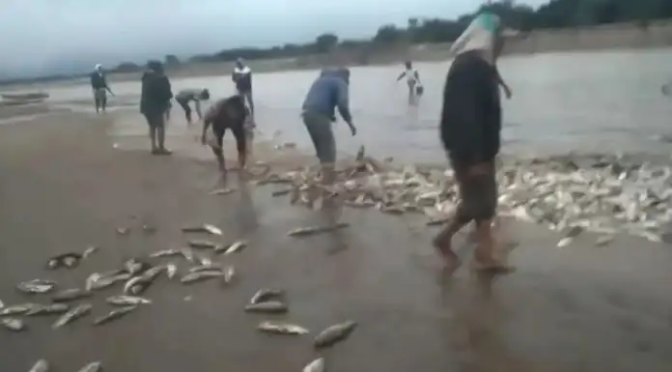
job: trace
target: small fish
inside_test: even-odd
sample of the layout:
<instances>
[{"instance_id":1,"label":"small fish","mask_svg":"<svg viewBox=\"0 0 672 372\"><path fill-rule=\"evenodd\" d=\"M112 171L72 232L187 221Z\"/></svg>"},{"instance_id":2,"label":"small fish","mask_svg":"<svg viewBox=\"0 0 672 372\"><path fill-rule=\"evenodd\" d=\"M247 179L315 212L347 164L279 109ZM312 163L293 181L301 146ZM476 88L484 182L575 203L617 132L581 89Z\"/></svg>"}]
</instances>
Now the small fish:
<instances>
[{"instance_id":1,"label":"small fish","mask_svg":"<svg viewBox=\"0 0 672 372\"><path fill-rule=\"evenodd\" d=\"M123 265L127 273L132 274L130 275L134 276L138 275L146 270L151 266L147 262L141 261L135 258L130 258L132 259L127 260Z\"/></svg>"},{"instance_id":2,"label":"small fish","mask_svg":"<svg viewBox=\"0 0 672 372\"><path fill-rule=\"evenodd\" d=\"M165 249L167 250L163 250L155 252L149 255L150 259L151 258L170 257L175 256L183 255L182 251L179 249Z\"/></svg>"},{"instance_id":3,"label":"small fish","mask_svg":"<svg viewBox=\"0 0 672 372\"><path fill-rule=\"evenodd\" d=\"M37 361L29 371L30 372L48 372L49 368L49 365L47 361L43 359Z\"/></svg>"},{"instance_id":4,"label":"small fish","mask_svg":"<svg viewBox=\"0 0 672 372\"><path fill-rule=\"evenodd\" d=\"M192 273L187 274L182 277L180 281L184 284L188 284L209 279L225 276L223 272L218 270L209 270L207 271L203 271Z\"/></svg>"},{"instance_id":5,"label":"small fish","mask_svg":"<svg viewBox=\"0 0 672 372\"><path fill-rule=\"evenodd\" d=\"M245 308L245 312L268 313L284 313L288 312L288 307L285 303L278 301L269 301L265 302L261 302L254 304L248 304Z\"/></svg>"},{"instance_id":6,"label":"small fish","mask_svg":"<svg viewBox=\"0 0 672 372\"><path fill-rule=\"evenodd\" d=\"M271 195L274 197L277 197L289 194L290 193L294 190L292 189L282 189L284 190L279 190L273 191Z\"/></svg>"},{"instance_id":7,"label":"small fish","mask_svg":"<svg viewBox=\"0 0 672 372\"><path fill-rule=\"evenodd\" d=\"M293 230L289 231L287 235L290 236L307 236L336 230L348 227L350 225L347 223L339 223L329 226L318 226L298 228Z\"/></svg>"},{"instance_id":8,"label":"small fish","mask_svg":"<svg viewBox=\"0 0 672 372\"><path fill-rule=\"evenodd\" d=\"M107 314L103 316L96 318L93 323L95 325L101 325L109 322L116 319L120 318L137 309L138 305L131 305L133 306L128 306L117 309L111 311Z\"/></svg>"},{"instance_id":9,"label":"small fish","mask_svg":"<svg viewBox=\"0 0 672 372\"><path fill-rule=\"evenodd\" d=\"M142 297L134 296L120 295L109 297L106 300L109 304L117 306L123 306L147 304L152 304L151 300Z\"/></svg>"},{"instance_id":10,"label":"small fish","mask_svg":"<svg viewBox=\"0 0 672 372\"><path fill-rule=\"evenodd\" d=\"M275 297L280 297L284 296L284 290L275 288L262 288L256 292L250 300L250 304L257 304L268 300Z\"/></svg>"},{"instance_id":11,"label":"small fish","mask_svg":"<svg viewBox=\"0 0 672 372\"><path fill-rule=\"evenodd\" d=\"M102 363L100 362L93 362L88 364L79 370L78 372L101 372L102 370Z\"/></svg>"},{"instance_id":12,"label":"small fish","mask_svg":"<svg viewBox=\"0 0 672 372\"><path fill-rule=\"evenodd\" d=\"M121 236L125 236L129 234L130 230L129 228L125 227L119 227L115 229L116 233Z\"/></svg>"},{"instance_id":13,"label":"small fish","mask_svg":"<svg viewBox=\"0 0 672 372\"><path fill-rule=\"evenodd\" d=\"M92 245L90 246L89 246L84 250L82 254L82 258L85 259L91 255L92 254L98 251L99 247Z\"/></svg>"},{"instance_id":14,"label":"small fish","mask_svg":"<svg viewBox=\"0 0 672 372\"><path fill-rule=\"evenodd\" d=\"M85 288L89 291L103 289L111 286L119 282L124 281L130 279L131 275L127 273L123 273L114 275L105 275L98 273L93 273L87 278Z\"/></svg>"},{"instance_id":15,"label":"small fish","mask_svg":"<svg viewBox=\"0 0 672 372\"><path fill-rule=\"evenodd\" d=\"M614 236L612 235L604 235L597 238L595 245L599 247L605 246L609 244L614 240Z\"/></svg>"},{"instance_id":16,"label":"small fish","mask_svg":"<svg viewBox=\"0 0 672 372\"><path fill-rule=\"evenodd\" d=\"M168 279L173 279L177 272L177 266L174 264L170 263L166 265L166 272Z\"/></svg>"},{"instance_id":17,"label":"small fish","mask_svg":"<svg viewBox=\"0 0 672 372\"><path fill-rule=\"evenodd\" d=\"M216 249L219 245L215 243L210 241L204 240L191 240L187 243L191 248L204 249Z\"/></svg>"},{"instance_id":18,"label":"small fish","mask_svg":"<svg viewBox=\"0 0 672 372\"><path fill-rule=\"evenodd\" d=\"M319 358L314 360L307 365L303 368L302 372L325 372L326 370L325 362L324 358Z\"/></svg>"},{"instance_id":19,"label":"small fish","mask_svg":"<svg viewBox=\"0 0 672 372\"><path fill-rule=\"evenodd\" d=\"M224 271L224 282L225 284L229 284L232 282L235 275L235 270L233 266L228 266Z\"/></svg>"},{"instance_id":20,"label":"small fish","mask_svg":"<svg viewBox=\"0 0 672 372\"><path fill-rule=\"evenodd\" d=\"M0 316L7 316L25 314L34 308L39 305L34 304L30 303L26 303L26 304L15 305L6 307L1 310L0 312Z\"/></svg>"},{"instance_id":21,"label":"small fish","mask_svg":"<svg viewBox=\"0 0 672 372\"><path fill-rule=\"evenodd\" d=\"M67 312L71 308L67 304L55 303L56 304L40 305L35 305L29 310L24 314L27 316L34 316L47 315L62 314Z\"/></svg>"},{"instance_id":22,"label":"small fish","mask_svg":"<svg viewBox=\"0 0 672 372\"><path fill-rule=\"evenodd\" d=\"M243 240L238 240L230 245L224 252L224 255L232 254L241 250L247 246L247 241Z\"/></svg>"},{"instance_id":23,"label":"small fish","mask_svg":"<svg viewBox=\"0 0 672 372\"><path fill-rule=\"evenodd\" d=\"M345 339L353 332L357 325L357 323L353 321L346 321L341 323L333 325L327 328L321 332L316 337L314 341L314 346L318 348L330 346Z\"/></svg>"},{"instance_id":24,"label":"small fish","mask_svg":"<svg viewBox=\"0 0 672 372\"><path fill-rule=\"evenodd\" d=\"M91 311L92 307L90 304L81 304L74 308L73 308L63 315L52 325L52 329L57 329L73 321L86 315Z\"/></svg>"},{"instance_id":25,"label":"small fish","mask_svg":"<svg viewBox=\"0 0 672 372\"><path fill-rule=\"evenodd\" d=\"M53 270L62 267L72 268L77 266L82 258L82 254L74 252L70 252L55 256L49 259L47 263L47 269Z\"/></svg>"},{"instance_id":26,"label":"small fish","mask_svg":"<svg viewBox=\"0 0 672 372\"><path fill-rule=\"evenodd\" d=\"M235 192L233 191L237 191L235 189L227 188L221 188L223 189L218 189L214 190L209 193L211 195L225 195Z\"/></svg>"},{"instance_id":27,"label":"small fish","mask_svg":"<svg viewBox=\"0 0 672 372\"><path fill-rule=\"evenodd\" d=\"M167 266L161 265L159 266L155 266L148 269L142 274L142 278L147 281L153 281L165 270L167 270Z\"/></svg>"},{"instance_id":28,"label":"small fish","mask_svg":"<svg viewBox=\"0 0 672 372\"><path fill-rule=\"evenodd\" d=\"M556 247L561 248L565 247L569 245L573 242L574 238L572 237L567 237L562 239L557 243Z\"/></svg>"},{"instance_id":29,"label":"small fish","mask_svg":"<svg viewBox=\"0 0 672 372\"><path fill-rule=\"evenodd\" d=\"M200 255L195 255L195 257L201 266L212 266L213 264L212 260L209 257Z\"/></svg>"},{"instance_id":30,"label":"small fish","mask_svg":"<svg viewBox=\"0 0 672 372\"><path fill-rule=\"evenodd\" d=\"M25 325L23 321L19 319L15 318L11 318L5 317L7 318L1 318L0 321L2 325L6 328L11 331L17 332L21 331L25 329Z\"/></svg>"},{"instance_id":31,"label":"small fish","mask_svg":"<svg viewBox=\"0 0 672 372\"><path fill-rule=\"evenodd\" d=\"M72 289L68 289L57 293L52 297L52 302L67 302L74 301L85 298L92 296L90 291L77 288Z\"/></svg>"},{"instance_id":32,"label":"small fish","mask_svg":"<svg viewBox=\"0 0 672 372\"><path fill-rule=\"evenodd\" d=\"M224 268L220 265L216 264L212 264L210 265L201 265L192 267L187 271L190 273L195 273L205 271L224 271Z\"/></svg>"},{"instance_id":33,"label":"small fish","mask_svg":"<svg viewBox=\"0 0 672 372\"><path fill-rule=\"evenodd\" d=\"M280 334L295 335L299 335L308 334L309 330L301 326L294 324L282 322L264 321L259 324L257 328L261 331L266 332Z\"/></svg>"},{"instance_id":34,"label":"small fish","mask_svg":"<svg viewBox=\"0 0 672 372\"><path fill-rule=\"evenodd\" d=\"M215 226L210 224L204 224L203 227L208 233L215 235L219 235L219 236L223 235L223 234L222 230Z\"/></svg>"},{"instance_id":35,"label":"small fish","mask_svg":"<svg viewBox=\"0 0 672 372\"><path fill-rule=\"evenodd\" d=\"M17 285L17 289L22 292L30 294L41 294L46 293L51 291L55 288L56 284L54 281L42 279L35 279L20 283Z\"/></svg>"}]
</instances>

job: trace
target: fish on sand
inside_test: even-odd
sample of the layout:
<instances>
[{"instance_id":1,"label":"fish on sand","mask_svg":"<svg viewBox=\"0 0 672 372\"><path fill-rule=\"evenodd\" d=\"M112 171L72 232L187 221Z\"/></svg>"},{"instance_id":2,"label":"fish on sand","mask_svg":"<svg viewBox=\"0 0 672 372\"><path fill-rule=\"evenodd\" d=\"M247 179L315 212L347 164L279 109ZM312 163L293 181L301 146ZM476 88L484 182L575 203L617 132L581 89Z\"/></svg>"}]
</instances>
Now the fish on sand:
<instances>
[{"instance_id":1,"label":"fish on sand","mask_svg":"<svg viewBox=\"0 0 672 372\"><path fill-rule=\"evenodd\" d=\"M186 226L182 228L182 231L186 233L207 233L220 236L224 234L223 233L221 229L211 224L201 224L203 225L191 226Z\"/></svg>"},{"instance_id":2,"label":"fish on sand","mask_svg":"<svg viewBox=\"0 0 672 372\"><path fill-rule=\"evenodd\" d=\"M215 278L222 277L226 274L222 271L213 269L211 270L207 270L189 273L183 276L180 281L184 284L189 284L205 280Z\"/></svg>"},{"instance_id":3,"label":"fish on sand","mask_svg":"<svg viewBox=\"0 0 672 372\"><path fill-rule=\"evenodd\" d=\"M49 366L48 362L44 359L40 359L35 363L29 371L30 372L48 372L49 370Z\"/></svg>"},{"instance_id":4,"label":"fish on sand","mask_svg":"<svg viewBox=\"0 0 672 372\"><path fill-rule=\"evenodd\" d=\"M238 240L233 243L227 247L224 251L224 255L232 254L233 253L238 252L247 246L247 244L248 244L246 240ZM216 248L215 253L218 253L222 251L217 249Z\"/></svg>"},{"instance_id":5,"label":"fish on sand","mask_svg":"<svg viewBox=\"0 0 672 372\"><path fill-rule=\"evenodd\" d=\"M218 248L219 244L210 241L204 240L190 240L188 243L189 247L199 249L214 249Z\"/></svg>"},{"instance_id":6,"label":"fish on sand","mask_svg":"<svg viewBox=\"0 0 672 372\"><path fill-rule=\"evenodd\" d=\"M273 298L276 298L284 296L285 291L281 289L277 288L262 288L257 291L252 297L249 302L251 304L257 304L261 302L267 301Z\"/></svg>"},{"instance_id":7,"label":"fish on sand","mask_svg":"<svg viewBox=\"0 0 672 372\"><path fill-rule=\"evenodd\" d=\"M302 372L324 372L326 371L326 367L324 358L320 357L312 361L303 368Z\"/></svg>"},{"instance_id":8,"label":"fish on sand","mask_svg":"<svg viewBox=\"0 0 672 372\"><path fill-rule=\"evenodd\" d=\"M136 305L127 306L112 310L107 314L103 316L96 318L93 323L95 325L101 325L122 317L137 309L139 307Z\"/></svg>"},{"instance_id":9,"label":"fish on sand","mask_svg":"<svg viewBox=\"0 0 672 372\"><path fill-rule=\"evenodd\" d=\"M27 316L35 316L48 315L61 314L65 313L70 309L69 305L62 303L52 303L54 304L42 305L36 304L32 306L33 307L24 314Z\"/></svg>"},{"instance_id":10,"label":"fish on sand","mask_svg":"<svg viewBox=\"0 0 672 372\"><path fill-rule=\"evenodd\" d=\"M53 290L56 286L56 282L51 280L41 279L34 279L29 281L19 283L17 286L17 290L24 293L33 294L41 294L49 292Z\"/></svg>"},{"instance_id":11,"label":"fish on sand","mask_svg":"<svg viewBox=\"0 0 672 372\"><path fill-rule=\"evenodd\" d=\"M78 372L100 372L103 370L101 362L91 362L79 370Z\"/></svg>"},{"instance_id":12,"label":"fish on sand","mask_svg":"<svg viewBox=\"0 0 672 372\"><path fill-rule=\"evenodd\" d=\"M285 303L278 301L268 301L264 302L260 302L255 304L249 304L245 306L245 311L255 313L284 313L288 312L288 307Z\"/></svg>"},{"instance_id":13,"label":"fish on sand","mask_svg":"<svg viewBox=\"0 0 672 372\"><path fill-rule=\"evenodd\" d=\"M319 226L305 227L297 228L292 230L287 233L288 236L308 236L326 232L332 231L349 227L349 223L336 223L338 224L327 226Z\"/></svg>"},{"instance_id":14,"label":"fish on sand","mask_svg":"<svg viewBox=\"0 0 672 372\"><path fill-rule=\"evenodd\" d=\"M89 290L77 288L74 288L65 290L55 293L52 299L53 302L69 302L74 301L85 298L90 297L92 293Z\"/></svg>"},{"instance_id":15,"label":"fish on sand","mask_svg":"<svg viewBox=\"0 0 672 372\"><path fill-rule=\"evenodd\" d=\"M131 306L148 304L152 304L152 301L143 297L123 295L119 295L113 296L107 298L106 300L109 304L117 306Z\"/></svg>"},{"instance_id":16,"label":"fish on sand","mask_svg":"<svg viewBox=\"0 0 672 372\"><path fill-rule=\"evenodd\" d=\"M301 335L308 334L309 330L299 325L290 323L283 322L269 321L264 321L258 324L257 329L263 332L278 334L291 335Z\"/></svg>"},{"instance_id":17,"label":"fish on sand","mask_svg":"<svg viewBox=\"0 0 672 372\"><path fill-rule=\"evenodd\" d=\"M212 195L227 195L236 191L235 189L229 188L220 188L222 189L217 189L210 192L209 194Z\"/></svg>"},{"instance_id":18,"label":"fish on sand","mask_svg":"<svg viewBox=\"0 0 672 372\"><path fill-rule=\"evenodd\" d=\"M13 305L5 307L0 310L0 316L5 316L20 315L25 314L35 307L40 305L29 303L24 303L26 304Z\"/></svg>"},{"instance_id":19,"label":"fish on sand","mask_svg":"<svg viewBox=\"0 0 672 372\"><path fill-rule=\"evenodd\" d=\"M7 329L14 332L19 332L25 329L25 325L23 321L21 319L15 318L3 317L5 318L0 318L0 324L1 324Z\"/></svg>"},{"instance_id":20,"label":"fish on sand","mask_svg":"<svg viewBox=\"0 0 672 372\"><path fill-rule=\"evenodd\" d=\"M315 337L314 344L315 348L320 348L330 346L336 343L345 340L353 332L357 325L356 321L348 321L344 321L344 322L333 325L327 328L321 332Z\"/></svg>"},{"instance_id":21,"label":"fish on sand","mask_svg":"<svg viewBox=\"0 0 672 372\"><path fill-rule=\"evenodd\" d=\"M85 303L77 306L78 307L73 308L67 312L57 319L52 326L52 329L57 329L82 317L90 313L92 306L89 304Z\"/></svg>"}]
</instances>

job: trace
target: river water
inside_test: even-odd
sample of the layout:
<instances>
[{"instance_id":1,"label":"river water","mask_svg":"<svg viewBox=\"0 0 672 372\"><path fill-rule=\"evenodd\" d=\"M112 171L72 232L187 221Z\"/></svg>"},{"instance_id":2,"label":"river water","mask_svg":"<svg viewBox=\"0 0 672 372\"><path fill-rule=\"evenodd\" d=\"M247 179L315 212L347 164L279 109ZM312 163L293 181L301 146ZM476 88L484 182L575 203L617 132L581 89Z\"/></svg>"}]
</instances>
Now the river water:
<instances>
[{"instance_id":1,"label":"river water","mask_svg":"<svg viewBox=\"0 0 672 372\"><path fill-rule=\"evenodd\" d=\"M672 99L661 95L661 84L672 79L672 49L526 55L501 58L499 71L514 91L513 99L504 101L504 152L525 155L564 153L569 151L590 152L620 151L642 153L669 153L669 145L655 138L660 135L672 134ZM366 145L368 152L378 156L393 156L398 159L418 161L436 161L444 158L437 135L437 124L440 111L442 88L450 62L437 63L416 63L426 90L417 107L409 106L405 84L394 82L402 66L355 67L351 71L351 106L360 134L354 139L350 137L347 127L340 122L335 126L340 150L354 153L361 143ZM254 90L258 125L264 134L282 132L281 140L297 142L301 146L310 147L309 138L299 118L300 108L304 96L317 73L314 69L299 71L259 74L254 77ZM234 89L228 76L173 79L174 92L184 88L208 87L216 98L233 93ZM90 105L89 86L75 85L47 88L54 103L76 103ZM125 82L112 85L117 97L112 99L112 105L125 106L136 104L140 87L138 82Z\"/></svg>"}]
</instances>

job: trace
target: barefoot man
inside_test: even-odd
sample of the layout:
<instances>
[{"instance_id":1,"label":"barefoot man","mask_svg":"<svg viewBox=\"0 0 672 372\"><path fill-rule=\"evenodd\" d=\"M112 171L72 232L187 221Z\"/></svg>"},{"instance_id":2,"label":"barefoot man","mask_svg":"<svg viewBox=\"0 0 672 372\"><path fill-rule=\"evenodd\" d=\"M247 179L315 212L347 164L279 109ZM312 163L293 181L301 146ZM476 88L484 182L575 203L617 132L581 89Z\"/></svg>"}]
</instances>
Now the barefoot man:
<instances>
[{"instance_id":1,"label":"barefoot man","mask_svg":"<svg viewBox=\"0 0 672 372\"><path fill-rule=\"evenodd\" d=\"M223 138L227 129L230 129L235 138L237 147L239 167L241 171L245 168L247 154L246 149L247 144L246 137L245 122L249 112L245 105L245 98L241 95L235 95L228 98L217 101L206 113L203 119L203 128L201 141L204 145L208 143L208 129L212 127L213 140L209 143L217 159L219 167L223 176L227 173L223 151Z\"/></svg>"},{"instance_id":2,"label":"barefoot man","mask_svg":"<svg viewBox=\"0 0 672 372\"><path fill-rule=\"evenodd\" d=\"M173 96L170 82L164 71L162 63L158 61L150 61L147 65L147 69L142 76L140 110L145 117L149 128L149 133L151 144L151 153L155 155L168 155L172 153L165 148L165 132L166 114L170 106L170 101Z\"/></svg>"},{"instance_id":3,"label":"barefoot man","mask_svg":"<svg viewBox=\"0 0 672 372\"><path fill-rule=\"evenodd\" d=\"M487 12L478 15L464 33L455 43L458 47L455 59L451 66L445 83L440 131L441 139L446 150L458 184L461 200L455 215L448 225L434 238L434 245L445 258L449 267L455 269L459 266L458 258L451 247L452 237L465 225L474 220L476 230L477 248L475 254L476 269L498 271L506 268L495 258L494 249L495 243L492 228L492 223L495 216L497 201L497 189L495 169L495 159L500 149L501 109L498 90L501 83L495 64L502 47L502 28L500 20L496 15Z\"/></svg>"}]
</instances>

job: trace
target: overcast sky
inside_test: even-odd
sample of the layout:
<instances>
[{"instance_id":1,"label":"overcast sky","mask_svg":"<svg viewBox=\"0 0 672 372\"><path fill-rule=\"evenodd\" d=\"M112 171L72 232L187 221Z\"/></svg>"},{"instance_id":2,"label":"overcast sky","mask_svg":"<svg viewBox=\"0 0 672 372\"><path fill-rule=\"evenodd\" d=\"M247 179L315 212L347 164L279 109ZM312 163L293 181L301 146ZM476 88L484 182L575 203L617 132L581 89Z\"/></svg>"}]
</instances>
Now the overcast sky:
<instances>
[{"instance_id":1,"label":"overcast sky","mask_svg":"<svg viewBox=\"0 0 672 372\"><path fill-rule=\"evenodd\" d=\"M2 51L0 62L0 75L42 71L64 66L99 60L108 64L124 60L141 61L171 53L185 56L201 53L211 53L227 48L242 46L268 46L292 42L305 42L324 32L334 32L342 38L356 38L372 36L380 25L388 23L405 24L408 17L430 17L453 18L472 11L483 1L476 0L216 0L0 0L0 47ZM519 0L518 2L538 6L547 0Z\"/></svg>"}]
</instances>

